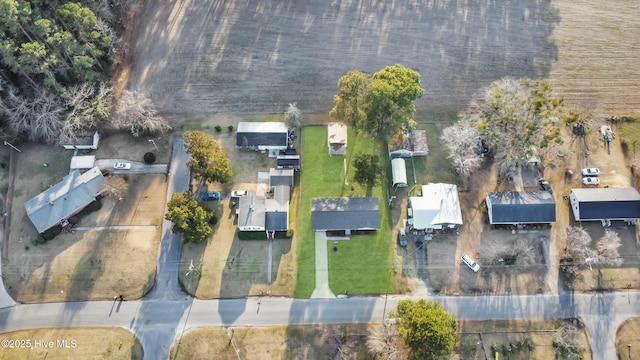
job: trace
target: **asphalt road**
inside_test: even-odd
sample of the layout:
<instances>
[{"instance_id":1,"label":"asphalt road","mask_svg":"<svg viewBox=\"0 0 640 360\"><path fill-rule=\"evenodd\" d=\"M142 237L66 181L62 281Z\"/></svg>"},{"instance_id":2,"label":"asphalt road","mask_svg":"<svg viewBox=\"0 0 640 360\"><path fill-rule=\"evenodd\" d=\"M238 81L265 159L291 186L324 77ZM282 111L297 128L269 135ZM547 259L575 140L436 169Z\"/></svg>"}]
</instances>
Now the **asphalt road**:
<instances>
[{"instance_id":1,"label":"asphalt road","mask_svg":"<svg viewBox=\"0 0 640 360\"><path fill-rule=\"evenodd\" d=\"M418 299L404 296L356 297L345 299L312 299L308 300L270 297L227 300L195 300L183 292L178 283L181 237L171 233L171 223L164 220L161 249L159 256L155 286L149 294L139 301L80 302L15 305L0 286L0 333L33 328L76 326L117 326L130 329L143 344L145 359L167 359L172 342L187 329L203 326L262 326L296 324L323 324L383 322L383 315L396 308L398 301L405 298ZM579 318L585 323L592 353L594 359L616 359L615 338L617 328L627 318L640 316L640 293L636 291L586 294L490 296L423 296L429 300L438 301L460 320L492 320ZM170 165L167 198L174 192L181 192L188 188L189 172L185 165L188 159L182 139L175 139L173 146L173 157Z\"/></svg>"},{"instance_id":2,"label":"asphalt road","mask_svg":"<svg viewBox=\"0 0 640 360\"><path fill-rule=\"evenodd\" d=\"M169 348L174 339L188 329L203 326L262 326L296 324L320 324L381 322L384 309L395 309L399 300L408 297L390 296L387 301L382 297L357 297L346 299L331 299L303 300L284 298L264 298L259 302L257 298L226 300L163 299L159 300L88 302L21 305L0 309L0 331L5 332L32 328L76 326L119 326L132 330L143 342L146 359L167 359ZM640 316L640 292L612 293L581 294L574 297L549 295L498 296L434 296L427 299L439 302L460 320L491 320L581 318L586 324L594 359L615 359L615 336L617 328L625 318Z\"/></svg>"}]
</instances>

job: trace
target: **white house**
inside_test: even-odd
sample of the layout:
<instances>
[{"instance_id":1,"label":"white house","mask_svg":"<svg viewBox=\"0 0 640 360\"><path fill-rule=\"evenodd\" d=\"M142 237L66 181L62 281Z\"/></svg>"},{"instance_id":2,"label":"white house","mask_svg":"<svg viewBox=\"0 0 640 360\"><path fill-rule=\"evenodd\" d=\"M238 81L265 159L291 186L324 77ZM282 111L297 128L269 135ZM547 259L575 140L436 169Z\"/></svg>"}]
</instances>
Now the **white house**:
<instances>
[{"instance_id":1,"label":"white house","mask_svg":"<svg viewBox=\"0 0 640 360\"><path fill-rule=\"evenodd\" d=\"M458 192L457 185L453 184L437 183L433 183L422 186L422 196L412 197L410 199L409 217L408 222L412 229L423 230L428 233L443 230L454 230L463 224Z\"/></svg>"}]
</instances>

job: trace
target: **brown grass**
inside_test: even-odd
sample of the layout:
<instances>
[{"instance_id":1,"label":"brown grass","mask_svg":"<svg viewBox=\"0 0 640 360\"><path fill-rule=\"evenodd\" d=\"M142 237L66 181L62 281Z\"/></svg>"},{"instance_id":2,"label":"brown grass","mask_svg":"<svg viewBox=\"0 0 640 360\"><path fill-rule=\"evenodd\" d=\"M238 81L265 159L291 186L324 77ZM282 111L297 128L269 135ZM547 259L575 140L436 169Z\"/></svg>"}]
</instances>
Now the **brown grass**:
<instances>
[{"instance_id":1,"label":"brown grass","mask_svg":"<svg viewBox=\"0 0 640 360\"><path fill-rule=\"evenodd\" d=\"M640 334L640 318L632 318L626 320L618 329L616 336L616 351L620 360L629 360L638 358L640 355L640 337L637 335Z\"/></svg>"},{"instance_id":2,"label":"brown grass","mask_svg":"<svg viewBox=\"0 0 640 360\"><path fill-rule=\"evenodd\" d=\"M124 329L108 327L83 327L81 328L46 328L18 331L0 334L0 338L3 342L2 352L0 355L0 359L22 360L33 359L46 359L50 360L57 359L123 359L143 359L143 350L141 345L131 333ZM28 345L33 348L9 348L4 346L4 340L20 340L29 340L30 344L19 342L20 346ZM47 348L43 347L45 343L53 345Z\"/></svg>"}]
</instances>

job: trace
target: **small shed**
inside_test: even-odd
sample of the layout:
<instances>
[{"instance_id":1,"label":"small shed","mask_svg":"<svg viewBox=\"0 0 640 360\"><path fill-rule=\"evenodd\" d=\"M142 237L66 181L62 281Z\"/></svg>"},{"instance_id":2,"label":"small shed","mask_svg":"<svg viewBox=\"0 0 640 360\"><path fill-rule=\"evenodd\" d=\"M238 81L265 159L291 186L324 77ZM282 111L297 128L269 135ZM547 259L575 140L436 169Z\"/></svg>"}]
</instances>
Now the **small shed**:
<instances>
[{"instance_id":1,"label":"small shed","mask_svg":"<svg viewBox=\"0 0 640 360\"><path fill-rule=\"evenodd\" d=\"M406 166L404 158L396 158L391 160L392 168L392 182L394 187L406 187L407 183Z\"/></svg>"},{"instance_id":2,"label":"small shed","mask_svg":"<svg viewBox=\"0 0 640 360\"><path fill-rule=\"evenodd\" d=\"M96 157L92 155L90 156L73 156L71 160L70 168L71 170L78 169L80 170L89 169L93 168L95 163Z\"/></svg>"},{"instance_id":3,"label":"small shed","mask_svg":"<svg viewBox=\"0 0 640 360\"><path fill-rule=\"evenodd\" d=\"M332 123L328 125L328 146L330 155L345 155L347 148L347 126L342 123Z\"/></svg>"},{"instance_id":4,"label":"small shed","mask_svg":"<svg viewBox=\"0 0 640 360\"><path fill-rule=\"evenodd\" d=\"M285 168L300 169L300 155L278 155L276 159L276 163L278 168Z\"/></svg>"}]
</instances>

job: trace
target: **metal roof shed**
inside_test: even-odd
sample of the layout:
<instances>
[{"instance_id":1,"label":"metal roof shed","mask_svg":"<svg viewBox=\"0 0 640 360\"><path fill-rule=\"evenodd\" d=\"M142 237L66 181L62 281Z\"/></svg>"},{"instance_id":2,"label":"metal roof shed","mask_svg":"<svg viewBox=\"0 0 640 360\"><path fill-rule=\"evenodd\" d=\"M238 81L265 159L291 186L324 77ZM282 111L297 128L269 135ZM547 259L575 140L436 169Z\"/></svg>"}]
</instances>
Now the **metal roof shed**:
<instances>
[{"instance_id":1,"label":"metal roof shed","mask_svg":"<svg viewBox=\"0 0 640 360\"><path fill-rule=\"evenodd\" d=\"M407 183L406 166L404 158L396 158L391 160L392 168L392 182L394 187L406 187Z\"/></svg>"}]
</instances>

